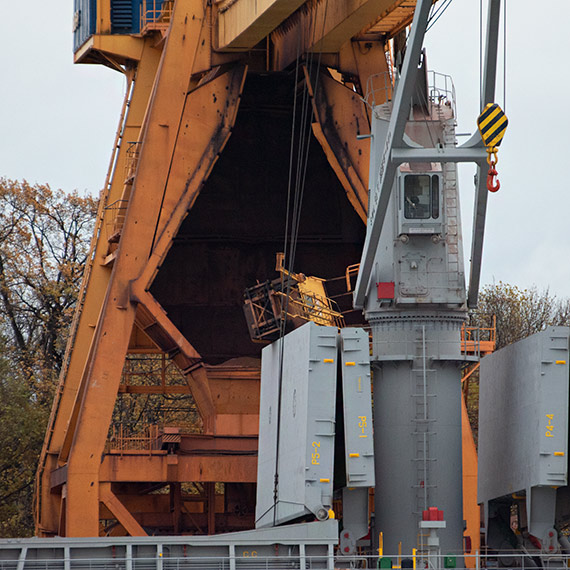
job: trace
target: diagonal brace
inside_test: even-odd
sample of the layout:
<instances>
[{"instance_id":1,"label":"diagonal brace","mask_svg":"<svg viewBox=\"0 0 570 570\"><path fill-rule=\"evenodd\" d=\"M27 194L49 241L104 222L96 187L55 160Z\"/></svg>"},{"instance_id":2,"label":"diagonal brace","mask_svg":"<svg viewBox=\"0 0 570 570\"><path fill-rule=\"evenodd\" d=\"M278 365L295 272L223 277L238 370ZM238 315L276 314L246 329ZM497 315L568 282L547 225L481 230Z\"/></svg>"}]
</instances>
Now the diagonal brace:
<instances>
[{"instance_id":1,"label":"diagonal brace","mask_svg":"<svg viewBox=\"0 0 570 570\"><path fill-rule=\"evenodd\" d=\"M373 264L390 197L392 187L397 168L397 164L391 159L392 146L404 147L403 138L406 123L408 119L413 92L415 88L419 62L430 9L432 5L432 0L418 0L402 68L402 73L395 91L392 111L382 158L380 165L378 190L370 196L369 213L369 224L364 246L354 297L354 307L362 309L370 278Z\"/></svg>"}]
</instances>

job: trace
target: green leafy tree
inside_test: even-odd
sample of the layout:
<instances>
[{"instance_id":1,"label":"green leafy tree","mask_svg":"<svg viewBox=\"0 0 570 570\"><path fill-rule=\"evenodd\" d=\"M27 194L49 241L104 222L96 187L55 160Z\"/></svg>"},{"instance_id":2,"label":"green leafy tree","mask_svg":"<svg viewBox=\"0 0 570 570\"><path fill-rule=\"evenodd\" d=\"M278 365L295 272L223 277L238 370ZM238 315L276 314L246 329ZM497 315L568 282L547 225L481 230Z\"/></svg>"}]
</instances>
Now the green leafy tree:
<instances>
[{"instance_id":1,"label":"green leafy tree","mask_svg":"<svg viewBox=\"0 0 570 570\"><path fill-rule=\"evenodd\" d=\"M0 360L0 441L2 441L2 451L0 455L0 537L29 536L33 530L32 503L32 486L37 465L37 460L45 432L45 427L48 417L48 407L37 401L32 382L10 360L3 356ZM5 346L2 346L2 353L5 354Z\"/></svg>"}]
</instances>

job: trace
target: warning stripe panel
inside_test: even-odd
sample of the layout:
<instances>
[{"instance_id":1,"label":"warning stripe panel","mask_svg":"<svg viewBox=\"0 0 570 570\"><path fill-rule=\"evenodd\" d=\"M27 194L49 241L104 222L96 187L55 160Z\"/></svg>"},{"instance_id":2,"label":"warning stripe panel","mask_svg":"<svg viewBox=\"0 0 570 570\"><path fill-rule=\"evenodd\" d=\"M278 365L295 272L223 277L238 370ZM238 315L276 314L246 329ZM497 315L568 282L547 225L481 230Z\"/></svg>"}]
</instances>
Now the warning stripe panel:
<instances>
[{"instance_id":1,"label":"warning stripe panel","mask_svg":"<svg viewBox=\"0 0 570 570\"><path fill-rule=\"evenodd\" d=\"M503 115L498 121L489 126L486 130L481 132L484 144L487 146L497 146L500 142L503 136L508 123L507 118Z\"/></svg>"},{"instance_id":2,"label":"warning stripe panel","mask_svg":"<svg viewBox=\"0 0 570 570\"><path fill-rule=\"evenodd\" d=\"M497 121L507 117L502 112L500 108L498 108L486 119L479 124L479 127L482 132L485 132L491 128Z\"/></svg>"},{"instance_id":3,"label":"warning stripe panel","mask_svg":"<svg viewBox=\"0 0 570 570\"><path fill-rule=\"evenodd\" d=\"M498 104L488 104L483 111L477 120L478 124L481 124L486 119L495 111L500 108Z\"/></svg>"},{"instance_id":4,"label":"warning stripe panel","mask_svg":"<svg viewBox=\"0 0 570 570\"><path fill-rule=\"evenodd\" d=\"M503 138L508 123L508 119L498 104L489 104L480 115L477 121L480 133L485 146L498 146Z\"/></svg>"},{"instance_id":5,"label":"warning stripe panel","mask_svg":"<svg viewBox=\"0 0 570 570\"><path fill-rule=\"evenodd\" d=\"M488 141L487 146L499 146L502 139L504 135L508 122L505 117L505 120L494 130L492 134L492 138Z\"/></svg>"}]
</instances>

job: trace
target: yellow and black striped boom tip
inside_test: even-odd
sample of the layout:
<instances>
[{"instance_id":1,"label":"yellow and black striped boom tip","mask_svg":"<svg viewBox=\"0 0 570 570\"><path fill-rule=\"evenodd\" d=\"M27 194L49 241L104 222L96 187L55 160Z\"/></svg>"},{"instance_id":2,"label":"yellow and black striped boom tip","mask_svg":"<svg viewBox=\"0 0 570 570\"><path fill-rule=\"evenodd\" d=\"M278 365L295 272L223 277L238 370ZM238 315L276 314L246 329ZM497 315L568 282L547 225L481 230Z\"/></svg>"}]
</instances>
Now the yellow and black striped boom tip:
<instances>
[{"instance_id":1,"label":"yellow and black striped boom tip","mask_svg":"<svg viewBox=\"0 0 570 570\"><path fill-rule=\"evenodd\" d=\"M504 112L498 104L494 103L488 103L478 118L477 121L478 128L485 146L488 147L498 147L500 144L506 131L508 120Z\"/></svg>"}]
</instances>

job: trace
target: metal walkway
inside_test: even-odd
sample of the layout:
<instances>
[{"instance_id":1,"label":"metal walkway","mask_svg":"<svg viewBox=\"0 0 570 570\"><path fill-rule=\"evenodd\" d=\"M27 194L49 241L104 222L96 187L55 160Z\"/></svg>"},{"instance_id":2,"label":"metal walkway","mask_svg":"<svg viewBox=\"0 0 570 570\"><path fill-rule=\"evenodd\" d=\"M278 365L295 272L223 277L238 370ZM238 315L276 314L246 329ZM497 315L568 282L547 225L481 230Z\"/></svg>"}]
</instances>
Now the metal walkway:
<instances>
[{"instance_id":1,"label":"metal walkway","mask_svg":"<svg viewBox=\"0 0 570 570\"><path fill-rule=\"evenodd\" d=\"M338 540L338 523L335 519L322 522L310 523L211 536L145 537L60 538L0 539L0 570L173 570L208 569L227 570L267 568L274 569L334 569L334 546Z\"/></svg>"}]
</instances>

